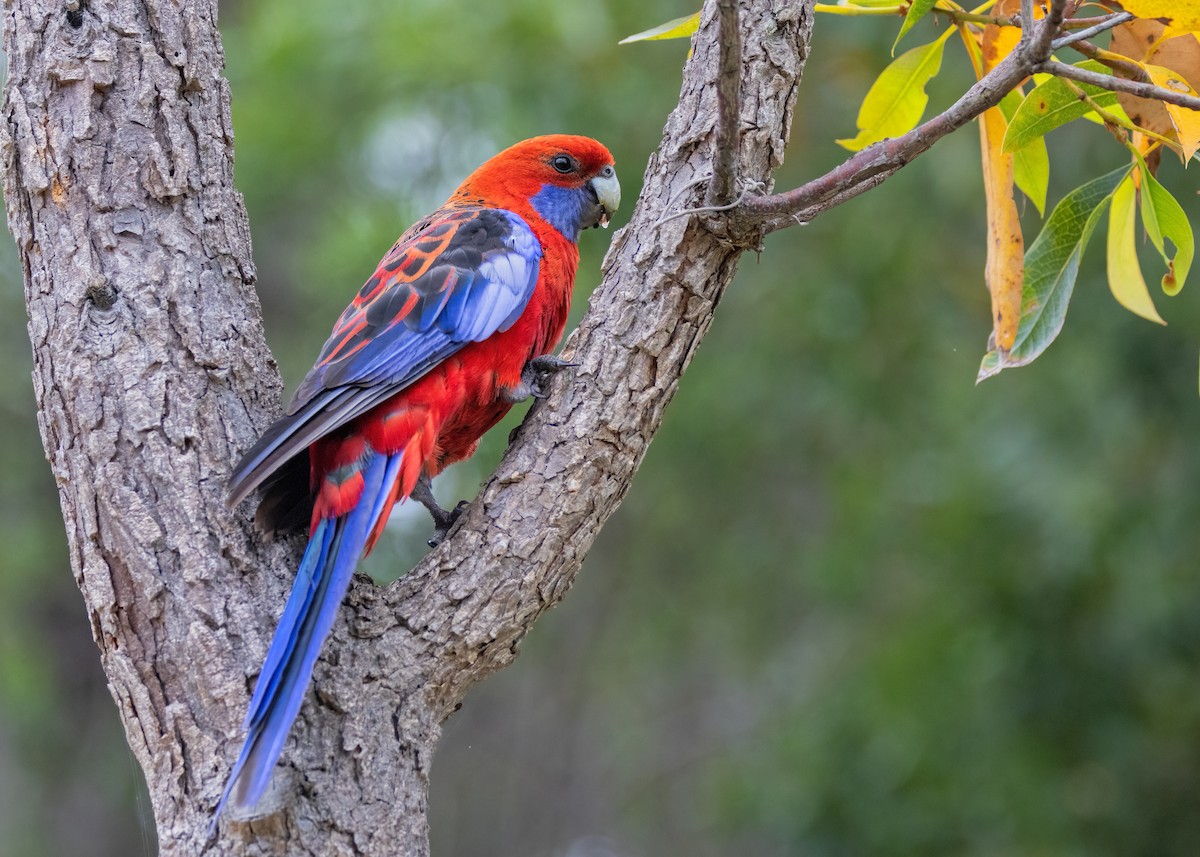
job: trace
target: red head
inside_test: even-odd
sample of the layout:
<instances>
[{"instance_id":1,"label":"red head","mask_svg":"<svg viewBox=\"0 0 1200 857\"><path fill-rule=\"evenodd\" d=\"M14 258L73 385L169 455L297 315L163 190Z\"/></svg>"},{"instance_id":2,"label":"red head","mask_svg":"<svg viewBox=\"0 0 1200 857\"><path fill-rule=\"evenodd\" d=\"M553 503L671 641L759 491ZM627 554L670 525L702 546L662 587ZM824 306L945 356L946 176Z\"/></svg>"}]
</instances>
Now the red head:
<instances>
[{"instance_id":1,"label":"red head","mask_svg":"<svg viewBox=\"0 0 1200 857\"><path fill-rule=\"evenodd\" d=\"M573 242L581 229L599 225L607 226L610 217L619 205L620 190L611 153L601 143L586 137L570 135L547 135L522 141L494 156L473 172L450 198L449 205L498 204L526 217L537 216Z\"/></svg>"}]
</instances>

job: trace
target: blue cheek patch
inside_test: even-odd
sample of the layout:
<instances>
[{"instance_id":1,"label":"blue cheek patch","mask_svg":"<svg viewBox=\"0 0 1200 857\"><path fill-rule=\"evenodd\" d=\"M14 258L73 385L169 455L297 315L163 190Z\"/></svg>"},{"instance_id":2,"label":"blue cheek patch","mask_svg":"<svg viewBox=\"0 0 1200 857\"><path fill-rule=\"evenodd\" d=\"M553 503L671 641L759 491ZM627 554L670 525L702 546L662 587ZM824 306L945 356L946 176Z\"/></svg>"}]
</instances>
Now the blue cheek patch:
<instances>
[{"instance_id":1,"label":"blue cheek patch","mask_svg":"<svg viewBox=\"0 0 1200 857\"><path fill-rule=\"evenodd\" d=\"M584 189L570 189L547 184L530 200L534 209L549 223L565 237L572 241L577 241L580 230L580 224L586 201Z\"/></svg>"}]
</instances>

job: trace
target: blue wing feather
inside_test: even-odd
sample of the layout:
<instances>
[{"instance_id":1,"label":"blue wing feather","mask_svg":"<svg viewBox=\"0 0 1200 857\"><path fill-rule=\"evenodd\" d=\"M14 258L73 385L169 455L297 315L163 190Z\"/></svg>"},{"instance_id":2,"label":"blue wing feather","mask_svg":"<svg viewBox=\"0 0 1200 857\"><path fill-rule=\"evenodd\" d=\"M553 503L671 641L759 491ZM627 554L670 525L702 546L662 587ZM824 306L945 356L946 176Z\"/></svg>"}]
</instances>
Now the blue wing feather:
<instances>
[{"instance_id":1,"label":"blue wing feather","mask_svg":"<svg viewBox=\"0 0 1200 857\"><path fill-rule=\"evenodd\" d=\"M408 386L470 342L481 341L515 323L528 304L538 280L543 249L524 219L509 210L486 208L454 208L436 213L399 240L339 319L318 360L293 397L286 416L271 427L235 468L229 483L229 505L235 505L313 441L353 419Z\"/></svg>"}]
</instances>

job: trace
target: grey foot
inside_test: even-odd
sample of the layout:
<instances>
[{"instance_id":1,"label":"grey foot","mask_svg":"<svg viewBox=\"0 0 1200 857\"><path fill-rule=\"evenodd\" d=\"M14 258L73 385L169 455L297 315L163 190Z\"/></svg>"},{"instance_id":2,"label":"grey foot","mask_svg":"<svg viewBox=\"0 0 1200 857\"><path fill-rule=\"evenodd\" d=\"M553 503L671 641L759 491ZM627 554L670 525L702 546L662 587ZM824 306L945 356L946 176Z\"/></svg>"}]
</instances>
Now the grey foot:
<instances>
[{"instance_id":1,"label":"grey foot","mask_svg":"<svg viewBox=\"0 0 1200 857\"><path fill-rule=\"evenodd\" d=\"M443 541L451 528L469 504L467 500L461 501L451 510L447 511L438 504L432 492L431 480L424 472L419 478L410 496L426 507L434 521L435 527L435 535L426 542L431 548L435 547Z\"/></svg>"},{"instance_id":2,"label":"grey foot","mask_svg":"<svg viewBox=\"0 0 1200 857\"><path fill-rule=\"evenodd\" d=\"M507 401L516 404L531 397L542 399L549 395L549 384L553 377L564 369L578 366L579 364L566 361L555 355L548 354L534 358L526 363L521 374L521 383L516 387L504 391L503 396Z\"/></svg>"},{"instance_id":3,"label":"grey foot","mask_svg":"<svg viewBox=\"0 0 1200 857\"><path fill-rule=\"evenodd\" d=\"M462 500L452 510L446 511L439 508L440 515L430 510L435 522L435 535L426 541L430 548L438 546L446 537L449 531L469 505L468 501Z\"/></svg>"}]
</instances>

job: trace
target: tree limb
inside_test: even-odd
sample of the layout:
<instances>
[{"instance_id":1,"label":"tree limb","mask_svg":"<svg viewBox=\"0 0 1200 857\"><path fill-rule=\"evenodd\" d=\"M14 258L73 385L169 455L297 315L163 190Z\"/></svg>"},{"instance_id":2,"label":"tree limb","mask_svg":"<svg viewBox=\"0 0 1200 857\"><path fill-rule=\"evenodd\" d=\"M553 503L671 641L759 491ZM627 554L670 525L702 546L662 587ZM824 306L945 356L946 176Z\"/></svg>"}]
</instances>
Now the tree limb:
<instances>
[{"instance_id":1,"label":"tree limb","mask_svg":"<svg viewBox=\"0 0 1200 857\"><path fill-rule=\"evenodd\" d=\"M179 4L150 0L97 0L69 9L58 3L15 0L4 7L4 47L8 62L2 140L7 218L23 263L40 431L59 489L71 563L132 752L146 774L163 854L194 848L246 686L243 667L265 649L273 601L287 593L282 569L293 561L291 545L260 543L248 521L223 510L223 473L278 407L280 382L262 334L245 210L233 182L229 88L221 74L224 59L216 27L216 1ZM257 591L258 604L238 595L246 586Z\"/></svg>"},{"instance_id":2,"label":"tree limb","mask_svg":"<svg viewBox=\"0 0 1200 857\"><path fill-rule=\"evenodd\" d=\"M714 136L713 173L706 200L708 207L729 206L737 192L739 143L738 135L741 109L742 58L738 0L717 0L719 61L716 91L717 97L717 123Z\"/></svg>"},{"instance_id":3,"label":"tree limb","mask_svg":"<svg viewBox=\"0 0 1200 857\"><path fill-rule=\"evenodd\" d=\"M898 138L881 141L857 153L826 174L797 188L776 194L750 197L725 216L741 230L757 228L767 232L804 222L877 186L938 141L996 105L1035 71L1053 68L1059 74L1060 65L1049 60L1055 34L1061 29L1066 0L1053 0L1045 18L1033 29L1024 31L1017 47L945 111ZM1023 14L1031 14L1032 3L1023 2ZM1076 74L1080 70L1067 66ZM1115 79L1097 75L1108 81Z\"/></svg>"},{"instance_id":4,"label":"tree limb","mask_svg":"<svg viewBox=\"0 0 1200 857\"><path fill-rule=\"evenodd\" d=\"M973 86L949 109L898 138L882 141L860 151L826 174L799 187L782 193L750 197L728 216L749 224L760 225L767 233L798 222L803 222L878 185L942 138L968 123L987 109L996 105L1029 74L1033 66L1018 49L1013 52Z\"/></svg>"}]
</instances>

